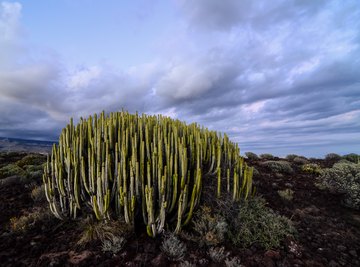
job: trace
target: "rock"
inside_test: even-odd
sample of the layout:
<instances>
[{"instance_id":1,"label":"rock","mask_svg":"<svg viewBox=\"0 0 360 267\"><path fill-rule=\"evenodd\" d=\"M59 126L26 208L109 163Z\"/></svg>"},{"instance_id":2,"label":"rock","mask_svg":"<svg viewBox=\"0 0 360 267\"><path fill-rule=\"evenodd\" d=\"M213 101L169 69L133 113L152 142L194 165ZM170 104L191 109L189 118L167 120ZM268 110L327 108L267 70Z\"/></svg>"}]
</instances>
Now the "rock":
<instances>
[{"instance_id":1,"label":"rock","mask_svg":"<svg viewBox=\"0 0 360 267\"><path fill-rule=\"evenodd\" d=\"M132 260L135 262L142 262L145 257L146 257L144 253L138 253L134 259Z\"/></svg>"},{"instance_id":2,"label":"rock","mask_svg":"<svg viewBox=\"0 0 360 267\"><path fill-rule=\"evenodd\" d=\"M3 235L2 233L0 237L6 237L4 238L11 236L11 233L9 232L4 232Z\"/></svg>"},{"instance_id":3,"label":"rock","mask_svg":"<svg viewBox=\"0 0 360 267\"><path fill-rule=\"evenodd\" d=\"M304 265L302 261L299 259L294 259L293 261L294 267L299 267Z\"/></svg>"},{"instance_id":4,"label":"rock","mask_svg":"<svg viewBox=\"0 0 360 267\"><path fill-rule=\"evenodd\" d=\"M38 264L40 266L65 266L66 264L66 259L68 258L68 254L67 251L63 251L59 252L42 254L39 259Z\"/></svg>"},{"instance_id":5,"label":"rock","mask_svg":"<svg viewBox=\"0 0 360 267\"><path fill-rule=\"evenodd\" d=\"M305 260L304 262L305 266L318 267L325 267L323 264L314 260Z\"/></svg>"},{"instance_id":6,"label":"rock","mask_svg":"<svg viewBox=\"0 0 360 267\"><path fill-rule=\"evenodd\" d=\"M275 267L275 263L274 263L273 259L267 256L265 256L262 261L261 264L261 266L268 267Z\"/></svg>"},{"instance_id":7,"label":"rock","mask_svg":"<svg viewBox=\"0 0 360 267\"><path fill-rule=\"evenodd\" d=\"M167 264L167 260L164 254L162 253L158 254L152 261L151 259L151 264L154 266L166 266Z\"/></svg>"},{"instance_id":8,"label":"rock","mask_svg":"<svg viewBox=\"0 0 360 267\"><path fill-rule=\"evenodd\" d=\"M336 262L333 260L332 259L329 263L329 267L339 267L340 265Z\"/></svg>"},{"instance_id":9,"label":"rock","mask_svg":"<svg viewBox=\"0 0 360 267\"><path fill-rule=\"evenodd\" d=\"M338 245L337 248L339 251L343 252L347 250L347 248L346 247L342 245Z\"/></svg>"},{"instance_id":10,"label":"rock","mask_svg":"<svg viewBox=\"0 0 360 267\"><path fill-rule=\"evenodd\" d=\"M269 250L265 252L264 255L266 257L268 257L272 259L276 259L276 260L280 259L280 253L277 251L271 250Z\"/></svg>"},{"instance_id":11,"label":"rock","mask_svg":"<svg viewBox=\"0 0 360 267\"><path fill-rule=\"evenodd\" d=\"M350 250L349 253L350 255L356 258L358 257L356 256L358 256L356 251L354 250Z\"/></svg>"},{"instance_id":12,"label":"rock","mask_svg":"<svg viewBox=\"0 0 360 267\"><path fill-rule=\"evenodd\" d=\"M128 252L126 251L125 251L121 253L120 256L120 257L124 259L128 256Z\"/></svg>"},{"instance_id":13,"label":"rock","mask_svg":"<svg viewBox=\"0 0 360 267\"><path fill-rule=\"evenodd\" d=\"M341 260L340 259L339 264L342 266L346 266L346 262Z\"/></svg>"},{"instance_id":14,"label":"rock","mask_svg":"<svg viewBox=\"0 0 360 267\"><path fill-rule=\"evenodd\" d=\"M305 208L302 210L306 213L314 215L318 215L320 213L320 209L313 205L310 206Z\"/></svg>"},{"instance_id":15,"label":"rock","mask_svg":"<svg viewBox=\"0 0 360 267\"><path fill-rule=\"evenodd\" d=\"M288 251L297 257L301 257L302 255L302 250L301 246L297 244L292 240L288 240L286 241L287 245Z\"/></svg>"},{"instance_id":16,"label":"rock","mask_svg":"<svg viewBox=\"0 0 360 267\"><path fill-rule=\"evenodd\" d=\"M246 256L250 256L254 253L249 249L244 249L244 253Z\"/></svg>"},{"instance_id":17,"label":"rock","mask_svg":"<svg viewBox=\"0 0 360 267\"><path fill-rule=\"evenodd\" d=\"M199 265L202 266L207 266L209 262L206 258L203 258L199 260Z\"/></svg>"},{"instance_id":18,"label":"rock","mask_svg":"<svg viewBox=\"0 0 360 267\"><path fill-rule=\"evenodd\" d=\"M73 252L75 251L70 251L69 254L69 263L73 264L74 265L78 265L82 262L90 257L93 253L90 251L86 250L79 253Z\"/></svg>"},{"instance_id":19,"label":"rock","mask_svg":"<svg viewBox=\"0 0 360 267\"><path fill-rule=\"evenodd\" d=\"M0 179L0 186L10 186L17 185L21 183L21 178L23 177L16 175L12 176L10 176L3 179Z\"/></svg>"}]
</instances>

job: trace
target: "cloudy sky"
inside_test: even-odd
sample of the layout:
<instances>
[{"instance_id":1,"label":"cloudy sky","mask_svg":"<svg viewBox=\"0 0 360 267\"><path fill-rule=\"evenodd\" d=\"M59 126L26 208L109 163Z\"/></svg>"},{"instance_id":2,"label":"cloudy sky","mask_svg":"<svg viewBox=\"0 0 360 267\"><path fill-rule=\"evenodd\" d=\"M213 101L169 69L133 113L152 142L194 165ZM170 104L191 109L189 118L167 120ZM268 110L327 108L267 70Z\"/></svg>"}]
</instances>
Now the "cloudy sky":
<instances>
[{"instance_id":1,"label":"cloudy sky","mask_svg":"<svg viewBox=\"0 0 360 267\"><path fill-rule=\"evenodd\" d=\"M211 129L228 133L232 139L240 144L242 152L271 153L278 155L297 154L320 157L331 152L343 154L352 152L360 153L360 2L356 0L199 0L195 1L175 0L170 1L152 0L106 1L92 0L0 1L0 136L47 140L57 140L59 133L73 115L75 119L102 111L117 111L123 108L131 112L160 113L189 122L197 122Z\"/></svg>"}]
</instances>

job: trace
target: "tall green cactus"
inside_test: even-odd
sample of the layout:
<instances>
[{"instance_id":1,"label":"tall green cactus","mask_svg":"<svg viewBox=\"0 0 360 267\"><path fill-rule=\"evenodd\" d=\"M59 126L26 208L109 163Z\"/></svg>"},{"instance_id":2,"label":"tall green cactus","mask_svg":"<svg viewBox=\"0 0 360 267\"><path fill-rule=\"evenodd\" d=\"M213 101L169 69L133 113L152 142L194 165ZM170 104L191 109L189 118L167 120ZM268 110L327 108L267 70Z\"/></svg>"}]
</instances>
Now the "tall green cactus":
<instances>
[{"instance_id":1,"label":"tall green cactus","mask_svg":"<svg viewBox=\"0 0 360 267\"><path fill-rule=\"evenodd\" d=\"M252 169L245 164L237 145L231 142L227 136L200 127L196 124L187 125L182 122L165 117L131 114L124 112L111 113L107 118L103 111L100 116L96 115L87 119L81 118L79 124L74 126L72 118L60 135L59 144L54 146L45 168L43 179L46 196L53 214L60 219L75 218L79 212L86 212L90 206L98 220L123 217L128 224L134 224L135 219L142 216L149 235L154 236L163 230L167 222L177 221L173 226L176 233L191 220L193 212L200 202L203 183L215 178L217 186L216 194L218 198L225 194L232 194L234 201L249 197L252 190Z\"/></svg>"}]
</instances>

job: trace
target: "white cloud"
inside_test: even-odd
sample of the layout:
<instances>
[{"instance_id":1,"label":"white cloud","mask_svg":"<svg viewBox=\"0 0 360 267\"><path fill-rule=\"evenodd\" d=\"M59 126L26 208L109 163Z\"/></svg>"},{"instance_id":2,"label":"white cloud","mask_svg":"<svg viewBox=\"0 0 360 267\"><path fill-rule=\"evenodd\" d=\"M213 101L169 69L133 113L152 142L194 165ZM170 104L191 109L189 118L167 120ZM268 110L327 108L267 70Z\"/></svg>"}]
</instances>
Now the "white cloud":
<instances>
[{"instance_id":1,"label":"white cloud","mask_svg":"<svg viewBox=\"0 0 360 267\"><path fill-rule=\"evenodd\" d=\"M157 42L164 43L154 60L126 69L117 69L109 64L95 64L70 70L63 62L43 52L45 60L31 60L31 49L21 49L23 43L19 40L21 5L16 3L3 3L0 8L0 115L0 133L22 135L31 132L45 136L35 129L41 128L50 136L55 136L71 116L86 116L102 110L113 111L124 108L132 112L160 113L189 122L196 121L214 130L225 131L246 150L280 153L292 153L321 155L315 150L323 145L343 153L359 144L359 138L352 134L360 131L359 119L360 101L360 63L357 59L360 55L360 8L356 0L343 2L331 1L233 1L201 0L197 1L177 1L180 12L180 23L175 25L172 33ZM356 144L342 148L339 142L340 137L346 138L346 144Z\"/></svg>"},{"instance_id":2,"label":"white cloud","mask_svg":"<svg viewBox=\"0 0 360 267\"><path fill-rule=\"evenodd\" d=\"M21 4L16 2L12 3L8 2L2 2L1 4L0 15L0 40L5 41L11 41L17 38L18 33L20 25L19 24L19 20L21 16L21 12L22 6Z\"/></svg>"},{"instance_id":3,"label":"white cloud","mask_svg":"<svg viewBox=\"0 0 360 267\"><path fill-rule=\"evenodd\" d=\"M175 66L168 70L167 74L159 80L156 86L156 92L159 96L163 96L168 97L171 99L190 99L196 97L210 91L214 83L220 78L220 74L216 68L192 64L183 64Z\"/></svg>"},{"instance_id":4,"label":"white cloud","mask_svg":"<svg viewBox=\"0 0 360 267\"><path fill-rule=\"evenodd\" d=\"M97 66L93 66L86 69L79 70L75 73L70 76L69 78L68 85L70 89L76 91L87 87L93 82L97 79L98 79L101 74L101 68Z\"/></svg>"}]
</instances>

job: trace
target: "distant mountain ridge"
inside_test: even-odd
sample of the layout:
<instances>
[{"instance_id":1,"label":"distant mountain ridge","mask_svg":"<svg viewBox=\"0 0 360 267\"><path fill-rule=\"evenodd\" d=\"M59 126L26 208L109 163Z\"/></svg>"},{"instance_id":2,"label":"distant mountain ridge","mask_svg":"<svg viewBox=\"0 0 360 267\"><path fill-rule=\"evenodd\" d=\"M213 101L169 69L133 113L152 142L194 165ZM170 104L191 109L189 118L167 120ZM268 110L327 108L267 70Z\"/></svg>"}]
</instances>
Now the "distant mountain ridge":
<instances>
[{"instance_id":1,"label":"distant mountain ridge","mask_svg":"<svg viewBox=\"0 0 360 267\"><path fill-rule=\"evenodd\" d=\"M15 138L4 137L0 137L0 151L3 152L23 152L44 153L50 153L51 151L52 145L58 142L49 141L45 141L31 140Z\"/></svg>"}]
</instances>

